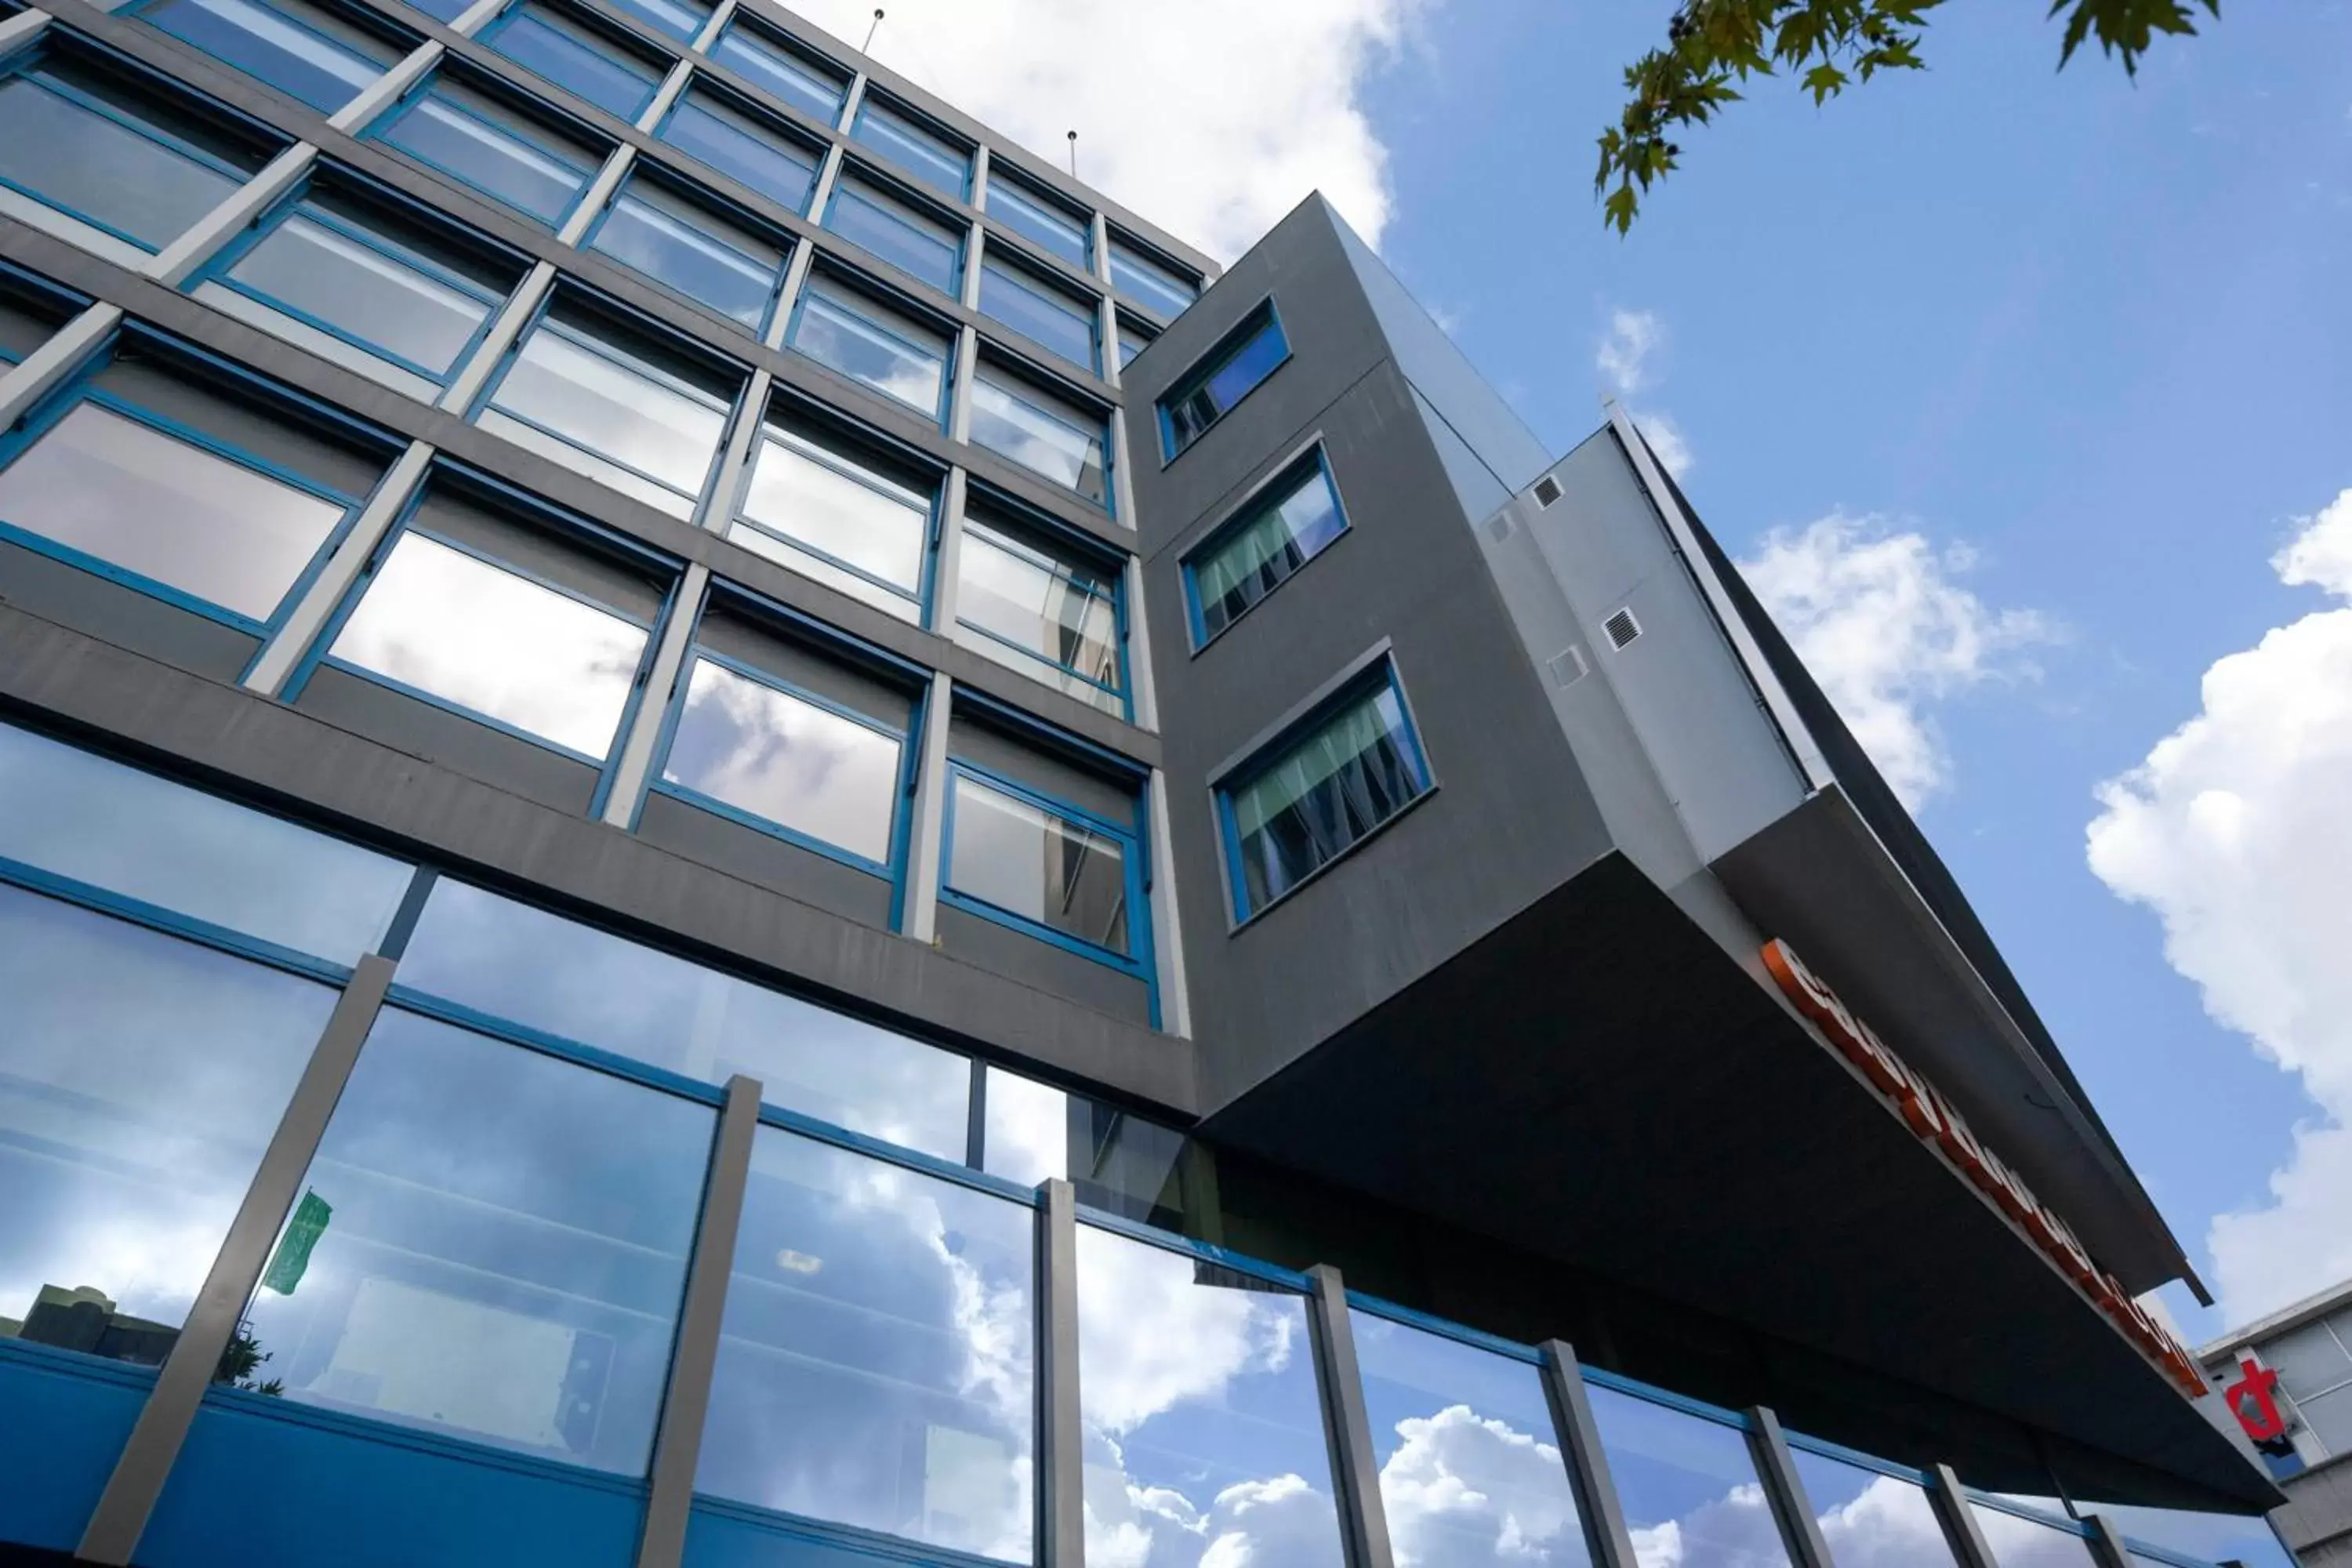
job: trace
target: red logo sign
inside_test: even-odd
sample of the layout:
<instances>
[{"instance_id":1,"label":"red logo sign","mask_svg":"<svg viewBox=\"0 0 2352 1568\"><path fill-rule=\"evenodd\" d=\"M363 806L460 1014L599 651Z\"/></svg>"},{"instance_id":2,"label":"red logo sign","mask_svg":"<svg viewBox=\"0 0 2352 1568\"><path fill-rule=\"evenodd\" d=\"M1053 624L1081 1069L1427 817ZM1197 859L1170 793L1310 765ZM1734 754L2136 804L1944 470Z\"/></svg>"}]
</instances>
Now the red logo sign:
<instances>
[{"instance_id":1,"label":"red logo sign","mask_svg":"<svg viewBox=\"0 0 2352 1568\"><path fill-rule=\"evenodd\" d=\"M2278 1381L2278 1373L2260 1366L2250 1355L2241 1360L2242 1380L2226 1387L2222 1396L2250 1439L2264 1448L2275 1448L2284 1444L2287 1436L2287 1422L2273 1396Z\"/></svg>"}]
</instances>

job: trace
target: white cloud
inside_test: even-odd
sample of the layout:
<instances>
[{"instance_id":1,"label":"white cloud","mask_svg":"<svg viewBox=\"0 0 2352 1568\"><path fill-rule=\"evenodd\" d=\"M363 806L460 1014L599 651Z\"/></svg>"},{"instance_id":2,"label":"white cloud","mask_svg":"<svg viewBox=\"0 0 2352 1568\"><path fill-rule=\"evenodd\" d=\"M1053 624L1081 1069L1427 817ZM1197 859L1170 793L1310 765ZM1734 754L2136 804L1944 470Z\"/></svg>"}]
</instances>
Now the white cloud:
<instances>
[{"instance_id":1,"label":"white cloud","mask_svg":"<svg viewBox=\"0 0 2352 1568\"><path fill-rule=\"evenodd\" d=\"M2206 1011L2222 1026L2247 1034L2263 1055L2300 1078L2326 1117L2297 1127L2289 1161L2272 1175L2268 1205L2214 1218L2208 1237L2222 1308L2231 1321L2243 1321L2352 1274L2352 919L2343 897L2352 874L2352 605L2316 610L2211 666L2201 681L2202 711L2156 745L2141 765L2099 787L2101 813L2087 829L2090 867L2117 895L2150 907L2162 921L2168 962L2200 987ZM2352 600L2352 489L2311 518L2271 563L2283 580Z\"/></svg>"},{"instance_id":2,"label":"white cloud","mask_svg":"<svg viewBox=\"0 0 2352 1568\"><path fill-rule=\"evenodd\" d=\"M1078 131L1078 175L1150 222L1225 260L1242 252L1309 192L1319 187L1367 241L1376 246L1391 209L1386 150L1365 116L1359 95L1366 78L1401 45L1425 0L1193 0L1176 26L1164 10L1087 0L895 0L874 38L874 57L1059 167L1067 167L1066 132ZM793 8L853 46L865 39L874 8L864 0L797 0Z\"/></svg>"},{"instance_id":3,"label":"white cloud","mask_svg":"<svg viewBox=\"0 0 2352 1568\"><path fill-rule=\"evenodd\" d=\"M1933 716L1932 705L1983 683L2032 675L2022 649L2055 639L2055 626L2035 611L1992 609L1959 581L1975 564L1975 553L1963 544L1939 550L1917 531L1892 531L1881 520L1834 512L1798 531L1776 528L1739 568L1894 791L1913 810L1952 783L1952 761Z\"/></svg>"},{"instance_id":4,"label":"white cloud","mask_svg":"<svg viewBox=\"0 0 2352 1568\"><path fill-rule=\"evenodd\" d=\"M1677 423L1663 413L1646 410L1628 410L1632 417L1660 463L1679 479L1688 473L1696 464L1688 441Z\"/></svg>"},{"instance_id":5,"label":"white cloud","mask_svg":"<svg viewBox=\"0 0 2352 1568\"><path fill-rule=\"evenodd\" d=\"M1595 350L1595 365L1608 392L1627 405L1627 412L1643 435L1660 462L1678 477L1686 475L1696 464L1690 445L1677 423L1664 412L1632 407L1629 399L1657 383L1654 362L1661 353L1667 336L1663 321L1654 311L1612 309L1609 323Z\"/></svg>"},{"instance_id":6,"label":"white cloud","mask_svg":"<svg viewBox=\"0 0 2352 1568\"><path fill-rule=\"evenodd\" d=\"M1398 1421L1395 1430L1404 1441L1381 1468L1380 1484L1398 1568L1542 1568L1583 1561L1583 1544L1559 1449L1500 1420L1478 1415L1466 1405L1454 1405L1432 1415Z\"/></svg>"}]
</instances>

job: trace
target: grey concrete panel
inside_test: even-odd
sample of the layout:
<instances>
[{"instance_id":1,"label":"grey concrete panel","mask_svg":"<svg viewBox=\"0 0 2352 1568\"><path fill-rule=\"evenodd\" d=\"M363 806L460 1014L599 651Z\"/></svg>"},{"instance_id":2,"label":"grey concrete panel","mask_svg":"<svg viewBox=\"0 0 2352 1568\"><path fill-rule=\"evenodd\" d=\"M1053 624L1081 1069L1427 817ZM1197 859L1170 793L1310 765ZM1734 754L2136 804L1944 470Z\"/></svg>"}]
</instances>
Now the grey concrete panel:
<instances>
[{"instance_id":1,"label":"grey concrete panel","mask_svg":"<svg viewBox=\"0 0 2352 1568\"><path fill-rule=\"evenodd\" d=\"M393 749L442 765L563 811L585 814L596 786L598 773L584 763L344 669L321 665L310 676L294 704L304 713L380 742Z\"/></svg>"},{"instance_id":2,"label":"grey concrete panel","mask_svg":"<svg viewBox=\"0 0 2352 1568\"><path fill-rule=\"evenodd\" d=\"M749 615L716 606L701 619L697 641L715 651L903 731L908 726L915 694L900 680L885 679L870 669L858 668L794 635L787 625L761 621Z\"/></svg>"},{"instance_id":3,"label":"grey concrete panel","mask_svg":"<svg viewBox=\"0 0 2352 1568\"><path fill-rule=\"evenodd\" d=\"M184 1323L162 1369L79 1544L78 1556L96 1563L128 1564L245 1309L378 1011L394 970L391 960L372 954L362 959L331 1015Z\"/></svg>"},{"instance_id":4,"label":"grey concrete panel","mask_svg":"<svg viewBox=\"0 0 2352 1568\"><path fill-rule=\"evenodd\" d=\"M259 648L259 640L245 632L168 604L147 594L14 543L0 540L0 601L216 680L234 681Z\"/></svg>"},{"instance_id":5,"label":"grey concrete panel","mask_svg":"<svg viewBox=\"0 0 2352 1568\"><path fill-rule=\"evenodd\" d=\"M1052 944L984 917L942 903L936 912L937 942L944 952L969 963L1086 1005L1137 1026L1150 1026L1150 991L1143 981L1096 961Z\"/></svg>"},{"instance_id":6,"label":"grey concrete panel","mask_svg":"<svg viewBox=\"0 0 2352 1568\"><path fill-rule=\"evenodd\" d=\"M1338 1269L1319 1263L1307 1271L1313 1287L1306 1300L1325 1428L1347 1556L1350 1568L1394 1568L1395 1562L1379 1488L1379 1466L1369 1421L1344 1284Z\"/></svg>"},{"instance_id":7,"label":"grey concrete panel","mask_svg":"<svg viewBox=\"0 0 2352 1568\"><path fill-rule=\"evenodd\" d=\"M877 930L889 930L893 890L888 880L672 797L656 792L646 796L636 832L645 841Z\"/></svg>"},{"instance_id":8,"label":"grey concrete panel","mask_svg":"<svg viewBox=\"0 0 2352 1568\"><path fill-rule=\"evenodd\" d=\"M1948 1464L1933 1466L1930 1499L1960 1568L2000 1568L1963 1490L1961 1483Z\"/></svg>"},{"instance_id":9,"label":"grey concrete panel","mask_svg":"<svg viewBox=\"0 0 2352 1568\"><path fill-rule=\"evenodd\" d=\"M1639 1568L1639 1563L1575 1353L1566 1342L1553 1339L1542 1345L1541 1376L1563 1457L1575 1494L1589 1551L1595 1568Z\"/></svg>"},{"instance_id":10,"label":"grey concrete panel","mask_svg":"<svg viewBox=\"0 0 2352 1568\"><path fill-rule=\"evenodd\" d=\"M2288 1500L2271 1516L2286 1542L2308 1563L2314 1561L2309 1550L2332 1542L2352 1547L2352 1456L2337 1456L2283 1483Z\"/></svg>"},{"instance_id":11,"label":"grey concrete panel","mask_svg":"<svg viewBox=\"0 0 2352 1568\"><path fill-rule=\"evenodd\" d=\"M1765 1490L1796 1568L1836 1568L1777 1415L1769 1407L1754 1406L1748 1413L1750 1422L1749 1441Z\"/></svg>"},{"instance_id":12,"label":"grey concrete panel","mask_svg":"<svg viewBox=\"0 0 2352 1568\"><path fill-rule=\"evenodd\" d=\"M1160 1117L1189 1118L1195 1102L1193 1048L1184 1042L813 907L586 819L562 812L235 688L207 681L0 605L0 700L96 731L170 768L199 771L259 800L404 853L433 855L459 873L503 886L539 888L541 900L693 957L771 974L823 1000L840 998L895 1016L900 1026L1057 1079L1091 1083Z\"/></svg>"},{"instance_id":13,"label":"grey concrete panel","mask_svg":"<svg viewBox=\"0 0 2352 1568\"><path fill-rule=\"evenodd\" d=\"M1076 1194L1069 1181L1055 1179L1039 1186L1036 1249L1037 1349L1035 1358L1037 1397L1037 1562L1040 1568L1085 1568L1084 1437L1080 1395L1079 1327L1077 1318Z\"/></svg>"},{"instance_id":14,"label":"grey concrete panel","mask_svg":"<svg viewBox=\"0 0 2352 1568\"><path fill-rule=\"evenodd\" d=\"M1010 734L969 710L950 714L948 746L950 758L968 762L1122 825L1136 822L1139 790L1136 783L1110 778Z\"/></svg>"}]
</instances>

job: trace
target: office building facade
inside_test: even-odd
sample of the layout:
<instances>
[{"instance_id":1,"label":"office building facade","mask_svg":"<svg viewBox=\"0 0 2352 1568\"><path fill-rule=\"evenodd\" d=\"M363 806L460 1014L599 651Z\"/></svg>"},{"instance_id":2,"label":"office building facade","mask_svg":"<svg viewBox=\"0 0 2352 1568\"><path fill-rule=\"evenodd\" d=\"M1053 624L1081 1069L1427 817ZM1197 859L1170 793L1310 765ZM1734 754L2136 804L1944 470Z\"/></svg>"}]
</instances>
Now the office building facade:
<instances>
[{"instance_id":1,"label":"office building facade","mask_svg":"<svg viewBox=\"0 0 2352 1568\"><path fill-rule=\"evenodd\" d=\"M1318 197L1228 271L767 0L0 1L0 1542L88 1563L1294 1565L2278 1563L2272 1482L2139 1294L2193 1274L1958 890L1623 416L1554 462Z\"/></svg>"},{"instance_id":2,"label":"office building facade","mask_svg":"<svg viewBox=\"0 0 2352 1568\"><path fill-rule=\"evenodd\" d=\"M2198 1359L2287 1499L2272 1515L2276 1530L2302 1563L2317 1565L2352 1560L2352 1283L2332 1288L2233 1331L2200 1349Z\"/></svg>"}]
</instances>

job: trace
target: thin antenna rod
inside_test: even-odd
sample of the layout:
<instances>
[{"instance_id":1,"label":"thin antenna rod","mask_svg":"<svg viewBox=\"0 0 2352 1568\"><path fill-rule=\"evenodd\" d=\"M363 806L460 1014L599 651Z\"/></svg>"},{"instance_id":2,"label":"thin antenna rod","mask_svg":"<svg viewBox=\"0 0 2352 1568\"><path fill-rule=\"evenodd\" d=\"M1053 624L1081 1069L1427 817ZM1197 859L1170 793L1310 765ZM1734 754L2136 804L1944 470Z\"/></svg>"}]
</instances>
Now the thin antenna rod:
<instances>
[{"instance_id":1,"label":"thin antenna rod","mask_svg":"<svg viewBox=\"0 0 2352 1568\"><path fill-rule=\"evenodd\" d=\"M1070 172L1075 179L1077 174L1076 151L1078 133L1075 129L1066 132L1068 147Z\"/></svg>"},{"instance_id":2,"label":"thin antenna rod","mask_svg":"<svg viewBox=\"0 0 2352 1568\"><path fill-rule=\"evenodd\" d=\"M885 16L884 8L877 7L873 14L873 20L860 53L870 54L872 43L876 33Z\"/></svg>"}]
</instances>

